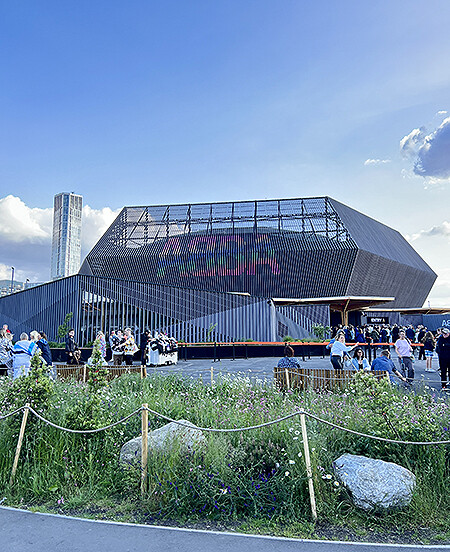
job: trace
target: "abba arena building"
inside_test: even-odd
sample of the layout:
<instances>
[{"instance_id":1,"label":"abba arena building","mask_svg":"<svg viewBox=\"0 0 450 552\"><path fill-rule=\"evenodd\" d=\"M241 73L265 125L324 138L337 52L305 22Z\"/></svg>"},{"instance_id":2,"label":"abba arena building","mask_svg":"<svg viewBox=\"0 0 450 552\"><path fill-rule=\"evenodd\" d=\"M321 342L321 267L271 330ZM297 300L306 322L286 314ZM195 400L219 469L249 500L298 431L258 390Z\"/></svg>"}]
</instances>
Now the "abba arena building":
<instances>
[{"instance_id":1,"label":"abba arena building","mask_svg":"<svg viewBox=\"0 0 450 552\"><path fill-rule=\"evenodd\" d=\"M86 257L78 274L21 291L0 299L0 320L8 325L15 334L33 329L44 329L51 340L55 340L58 328L67 313L74 313L71 322L81 345L92 341L99 329L108 334L111 330L130 326L137 334L146 329L164 331L185 342L253 340L258 341L280 341L286 334L296 338L309 337L315 324L330 325L330 307L338 298L377 299L378 309L417 307L423 304L437 276L399 232L329 197L307 198L133 207L124 207L113 223Z\"/></svg>"}]
</instances>

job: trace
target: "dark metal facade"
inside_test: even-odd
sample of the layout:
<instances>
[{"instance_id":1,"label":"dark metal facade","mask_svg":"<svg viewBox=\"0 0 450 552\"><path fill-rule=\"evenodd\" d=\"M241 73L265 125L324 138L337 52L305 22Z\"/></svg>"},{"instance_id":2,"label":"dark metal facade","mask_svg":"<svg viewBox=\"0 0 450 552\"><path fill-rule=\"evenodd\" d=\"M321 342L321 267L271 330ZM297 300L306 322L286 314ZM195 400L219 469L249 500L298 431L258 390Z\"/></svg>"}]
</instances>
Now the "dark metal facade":
<instances>
[{"instance_id":1,"label":"dark metal facade","mask_svg":"<svg viewBox=\"0 0 450 552\"><path fill-rule=\"evenodd\" d=\"M125 207L112 225L87 256L79 273L91 275L215 292L245 292L256 297L319 297L349 295L395 296L397 300L389 306L422 306L437 276L398 232L328 197L317 198L135 207Z\"/></svg>"},{"instance_id":2,"label":"dark metal facade","mask_svg":"<svg viewBox=\"0 0 450 552\"><path fill-rule=\"evenodd\" d=\"M16 335L36 329L45 331L50 340L56 341L58 328L67 313L72 312L74 316L71 322L80 343L84 345L93 341L99 329L108 335L110 331L130 327L138 336L145 328L166 332L185 342L219 341L224 342L249 339L260 341L278 341L288 334L297 339L311 334L313 326L320 323L325 325L329 324L329 313L327 307L275 307L270 300L228 293L209 292L89 276L76 275L20 292L0 299L0 320L8 325Z\"/></svg>"},{"instance_id":3,"label":"dark metal facade","mask_svg":"<svg viewBox=\"0 0 450 552\"><path fill-rule=\"evenodd\" d=\"M258 297L297 297L314 296L326 289L329 295L342 294L346 288L358 248L327 198L302 199L142 207L126 207L87 257L80 273L196 289L226 292L246 292Z\"/></svg>"},{"instance_id":4,"label":"dark metal facade","mask_svg":"<svg viewBox=\"0 0 450 552\"><path fill-rule=\"evenodd\" d=\"M346 295L355 295L392 296L396 298L394 302L384 305L388 307L401 307L401 308L422 306L428 295L435 281L437 276L399 232L333 199L329 199L331 204L356 243L358 250L351 276L348 282Z\"/></svg>"},{"instance_id":5,"label":"dark metal facade","mask_svg":"<svg viewBox=\"0 0 450 552\"><path fill-rule=\"evenodd\" d=\"M97 330L108 331L129 326L139 333L145 328L164 330L185 341L252 339L262 341L276 341L288 334L295 338L307 337L316 323L329 325L328 307L275 307L270 298L305 298L349 295L370 296L396 296L395 303L388 306L413 307L422 306L437 276L398 232L330 198L317 198L182 205L125 207L111 226L88 255L78 275L33 288L0 299L0 321L8 323L15 333L43 328L53 340L66 313L74 312L73 324L81 341L85 343L92 341Z\"/></svg>"},{"instance_id":6,"label":"dark metal facade","mask_svg":"<svg viewBox=\"0 0 450 552\"><path fill-rule=\"evenodd\" d=\"M79 276L75 275L31 288L0 298L0 318L1 324L7 323L17 340L22 332L28 333L33 330L43 330L48 336L50 340L56 340L58 328L64 321L66 314L73 312L73 317L70 322L74 328L79 328L81 298L79 282Z\"/></svg>"}]
</instances>

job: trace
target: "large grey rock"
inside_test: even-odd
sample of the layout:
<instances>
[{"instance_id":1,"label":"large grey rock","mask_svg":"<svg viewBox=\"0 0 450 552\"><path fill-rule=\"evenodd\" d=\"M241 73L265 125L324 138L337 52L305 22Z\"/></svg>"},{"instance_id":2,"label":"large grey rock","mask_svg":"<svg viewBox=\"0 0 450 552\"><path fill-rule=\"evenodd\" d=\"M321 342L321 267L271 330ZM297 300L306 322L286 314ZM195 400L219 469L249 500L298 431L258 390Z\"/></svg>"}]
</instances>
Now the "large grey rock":
<instances>
[{"instance_id":1,"label":"large grey rock","mask_svg":"<svg viewBox=\"0 0 450 552\"><path fill-rule=\"evenodd\" d=\"M377 507L386 509L394 507L403 507L410 503L416 479L414 474L407 469L397 464L350 454L343 454L333 464L335 474L338 480L351 492L355 505L367 510Z\"/></svg>"},{"instance_id":2,"label":"large grey rock","mask_svg":"<svg viewBox=\"0 0 450 552\"><path fill-rule=\"evenodd\" d=\"M187 452L192 451L205 443L205 437L201 430L197 429L191 422L184 420L178 420L186 425L181 425L174 422L169 423L160 428L150 432L148 436L148 443L149 455L153 452L171 452L175 446L182 452ZM141 461L142 445L142 437L140 436L129 441L122 446L119 459L119 463L126 465L137 464Z\"/></svg>"}]
</instances>

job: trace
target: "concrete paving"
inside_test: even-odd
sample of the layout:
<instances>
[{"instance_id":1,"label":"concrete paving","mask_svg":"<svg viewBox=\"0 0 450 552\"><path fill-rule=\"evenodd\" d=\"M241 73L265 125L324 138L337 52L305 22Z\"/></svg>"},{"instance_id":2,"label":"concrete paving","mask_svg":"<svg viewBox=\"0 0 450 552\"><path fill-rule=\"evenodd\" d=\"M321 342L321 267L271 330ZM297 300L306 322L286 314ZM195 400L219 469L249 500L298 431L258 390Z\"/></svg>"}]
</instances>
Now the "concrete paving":
<instances>
[{"instance_id":1,"label":"concrete paving","mask_svg":"<svg viewBox=\"0 0 450 552\"><path fill-rule=\"evenodd\" d=\"M262 358L238 359L234 360L228 359L217 361L200 359L192 360L179 360L178 365L163 367L151 367L147 369L148 374L156 373L167 374L173 373L195 378L200 378L206 383L210 382L212 366L214 377L223 374L248 376L253 382L257 380L273 380L273 370L279 359L271 357ZM415 374L414 388L425 386L440 392L440 371L430 372L425 372L426 362L416 360L414 364ZM328 357L311 357L311 359L305 358L305 362L299 357L300 365L310 368L332 368ZM398 368L398 358L394 351L391 351L392 359ZM438 367L437 360L433 358L433 367L436 371Z\"/></svg>"},{"instance_id":2,"label":"concrete paving","mask_svg":"<svg viewBox=\"0 0 450 552\"><path fill-rule=\"evenodd\" d=\"M46 552L53 551L76 552L145 552L149 551L168 552L226 552L230 551L251 552L345 552L351 549L360 552L428 551L450 549L449 546L383 545L360 543L343 543L331 541L318 541L257 536L239 534L202 531L86 520L48 514L40 514L27 511L0 507L0 551L5 552Z\"/></svg>"}]
</instances>

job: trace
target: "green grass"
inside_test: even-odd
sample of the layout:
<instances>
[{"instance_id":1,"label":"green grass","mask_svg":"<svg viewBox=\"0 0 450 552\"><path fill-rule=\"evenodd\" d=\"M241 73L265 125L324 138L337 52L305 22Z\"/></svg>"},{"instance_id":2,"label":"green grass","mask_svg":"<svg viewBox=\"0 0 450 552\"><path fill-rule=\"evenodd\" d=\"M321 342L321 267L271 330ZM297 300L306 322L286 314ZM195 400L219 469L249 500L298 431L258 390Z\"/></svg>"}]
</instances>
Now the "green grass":
<instances>
[{"instance_id":1,"label":"green grass","mask_svg":"<svg viewBox=\"0 0 450 552\"><path fill-rule=\"evenodd\" d=\"M148 473L148 494L140 497L140 471L119 468L118 461L121 445L140 434L140 416L100 434L81 436L63 432L42 423L30 415L15 481L11 489L8 484L20 425L20 416L0 421L0 492L5 504L134 522L217 523L243 531L307 537L317 535L310 511L299 419L294 419L253 431L222 434L207 433L207 447L187 454L154 455L150 457ZM154 375L144 380L133 374L116 379L106 388L95 391L75 382L58 382L52 387L50 400L41 409L46 418L64 427L101 427L125 416L143 404L174 419L186 419L201 427L236 428L266 422L303 408L335 423L367 433L408 440L426 440L446 438L450 424L450 409L446 402L423 391L416 395L392 389L383 383L375 386L362 376L350 390L338 393L295 392L281 393L269 382L250 383L247 377L221 377L212 388L196 380L170 376ZM399 527L412 532L427 525L445 538L450 532L449 446L422 447L385 444L338 431L309 419L308 430L314 473L319 523L347 529L358 535ZM332 473L332 462L345 451L396 462L412 470L417 476L416 492L409 507L397 512L363 512L354 507L349 494L331 479L321 477ZM3 379L0 384L0 413L7 413L12 383ZM149 413L150 430L167 423Z\"/></svg>"}]
</instances>

